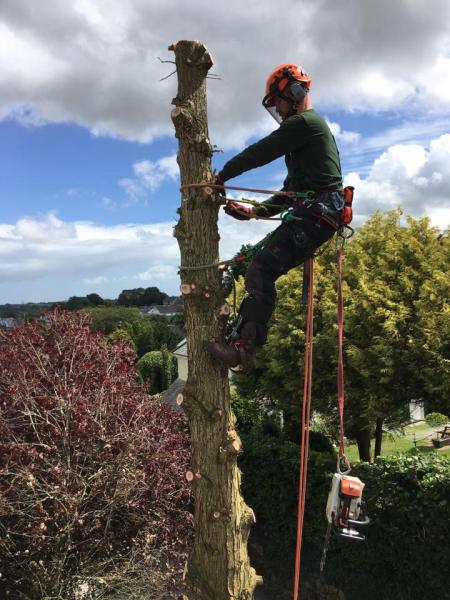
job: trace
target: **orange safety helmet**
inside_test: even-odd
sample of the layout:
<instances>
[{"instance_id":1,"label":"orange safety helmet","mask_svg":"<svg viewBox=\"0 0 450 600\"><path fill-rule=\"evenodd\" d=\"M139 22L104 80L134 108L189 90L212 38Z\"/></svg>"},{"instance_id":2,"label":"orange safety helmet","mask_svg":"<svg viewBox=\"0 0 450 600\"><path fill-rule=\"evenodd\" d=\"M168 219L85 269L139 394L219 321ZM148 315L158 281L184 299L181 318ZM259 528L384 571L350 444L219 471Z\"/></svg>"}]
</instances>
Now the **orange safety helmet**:
<instances>
[{"instance_id":1,"label":"orange safety helmet","mask_svg":"<svg viewBox=\"0 0 450 600\"><path fill-rule=\"evenodd\" d=\"M275 106L275 97L280 97L293 104L301 101L309 90L311 83L311 77L302 68L294 64L286 63L278 66L271 72L266 82L265 91L265 96L262 102L263 106L278 120L271 108Z\"/></svg>"}]
</instances>

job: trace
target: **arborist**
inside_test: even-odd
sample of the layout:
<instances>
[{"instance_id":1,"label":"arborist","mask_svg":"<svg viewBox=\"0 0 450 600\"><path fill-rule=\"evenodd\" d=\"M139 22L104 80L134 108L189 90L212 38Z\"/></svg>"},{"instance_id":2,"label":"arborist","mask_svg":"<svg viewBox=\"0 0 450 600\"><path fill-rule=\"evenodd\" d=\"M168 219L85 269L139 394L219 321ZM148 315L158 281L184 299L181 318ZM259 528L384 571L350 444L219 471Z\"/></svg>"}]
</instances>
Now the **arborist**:
<instances>
[{"instance_id":1,"label":"arborist","mask_svg":"<svg viewBox=\"0 0 450 600\"><path fill-rule=\"evenodd\" d=\"M215 184L219 185L247 171L267 164L284 155L288 173L282 188L282 192L296 192L291 196L275 195L256 207L228 201L224 209L227 214L239 220L274 216L289 207L288 216L274 232L270 239L254 258L246 271L245 280L246 295L239 309L236 325L228 344L209 342L208 350L221 363L245 371L253 366L257 348L263 345L267 338L268 322L275 307L276 294L275 283L280 276L302 263L333 235L342 223L344 195L339 154L334 138L326 121L313 107L309 92L312 79L302 68L294 64L281 64L272 71L267 80L263 105L279 124L279 128L266 137L245 149L229 161L215 177Z\"/></svg>"}]
</instances>

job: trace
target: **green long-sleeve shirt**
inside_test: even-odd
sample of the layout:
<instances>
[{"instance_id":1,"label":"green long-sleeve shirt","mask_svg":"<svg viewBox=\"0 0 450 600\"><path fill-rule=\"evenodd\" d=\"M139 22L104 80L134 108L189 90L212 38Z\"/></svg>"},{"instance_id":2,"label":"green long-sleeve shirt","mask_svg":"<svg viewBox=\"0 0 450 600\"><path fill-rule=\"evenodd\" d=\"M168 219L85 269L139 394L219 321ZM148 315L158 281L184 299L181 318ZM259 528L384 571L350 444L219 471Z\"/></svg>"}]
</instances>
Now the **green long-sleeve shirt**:
<instances>
[{"instance_id":1,"label":"green long-sleeve shirt","mask_svg":"<svg viewBox=\"0 0 450 600\"><path fill-rule=\"evenodd\" d=\"M267 164L284 155L287 167L288 173L283 185L283 191L332 190L338 190L342 188L342 179L339 153L333 136L325 120L313 108L301 113L293 115L282 122L279 128L264 138L248 147L225 164L221 172L222 179L226 181L254 168ZM288 199L283 196L273 196L266 202L276 207L258 208L257 213L272 215L280 211L284 205L289 204Z\"/></svg>"}]
</instances>

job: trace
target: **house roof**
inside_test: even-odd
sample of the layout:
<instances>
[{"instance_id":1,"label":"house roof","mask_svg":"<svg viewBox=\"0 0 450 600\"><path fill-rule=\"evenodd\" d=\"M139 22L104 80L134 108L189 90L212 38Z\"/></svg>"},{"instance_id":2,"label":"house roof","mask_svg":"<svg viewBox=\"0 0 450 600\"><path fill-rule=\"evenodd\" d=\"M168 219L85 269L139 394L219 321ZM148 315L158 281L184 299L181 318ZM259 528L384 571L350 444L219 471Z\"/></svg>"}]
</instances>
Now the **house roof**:
<instances>
[{"instance_id":1,"label":"house roof","mask_svg":"<svg viewBox=\"0 0 450 600\"><path fill-rule=\"evenodd\" d=\"M148 309L147 313L158 312L159 314L166 315L171 315L180 313L184 310L183 309L182 305L178 304L175 304L171 305L155 305Z\"/></svg>"},{"instance_id":2,"label":"house roof","mask_svg":"<svg viewBox=\"0 0 450 600\"><path fill-rule=\"evenodd\" d=\"M174 356L183 356L187 357L187 339L182 339L184 340L180 341L173 352Z\"/></svg>"},{"instance_id":3,"label":"house roof","mask_svg":"<svg viewBox=\"0 0 450 600\"><path fill-rule=\"evenodd\" d=\"M14 328L17 323L15 319L11 317L7 317L9 318L0 318L0 327L3 327L7 329L11 329Z\"/></svg>"}]
</instances>

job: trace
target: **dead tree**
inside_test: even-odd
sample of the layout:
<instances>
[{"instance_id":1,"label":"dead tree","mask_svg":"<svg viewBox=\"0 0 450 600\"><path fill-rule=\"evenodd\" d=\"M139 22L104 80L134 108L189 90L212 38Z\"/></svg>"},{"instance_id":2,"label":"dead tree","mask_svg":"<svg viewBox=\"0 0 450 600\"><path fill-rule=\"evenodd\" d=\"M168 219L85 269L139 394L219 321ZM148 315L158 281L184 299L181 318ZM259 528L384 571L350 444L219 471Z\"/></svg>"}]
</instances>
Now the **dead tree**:
<instances>
[{"instance_id":1,"label":"dead tree","mask_svg":"<svg viewBox=\"0 0 450 600\"><path fill-rule=\"evenodd\" d=\"M251 600L255 586L262 581L250 565L247 550L247 542L250 529L255 520L254 513L244 502L240 492L240 473L237 466L237 457L241 449L241 442L235 430L235 419L232 413L227 369L213 362L204 346L212 338L219 339L223 334L225 312L221 273L217 266L219 237L217 222L221 200L216 190L206 187L182 188L180 218L174 233L179 244L181 256L181 290L183 294L187 336L189 374L183 395L178 398L188 417L192 447L192 467L185 476L194 486L195 509L195 542L186 569L186 592L188 600ZM179 143L178 161L182 186L212 181L211 163L212 149L208 136L205 80L212 63L211 55L199 41L180 41L168 47L175 52L176 71L178 76L178 91L173 103L172 118Z\"/></svg>"}]
</instances>

